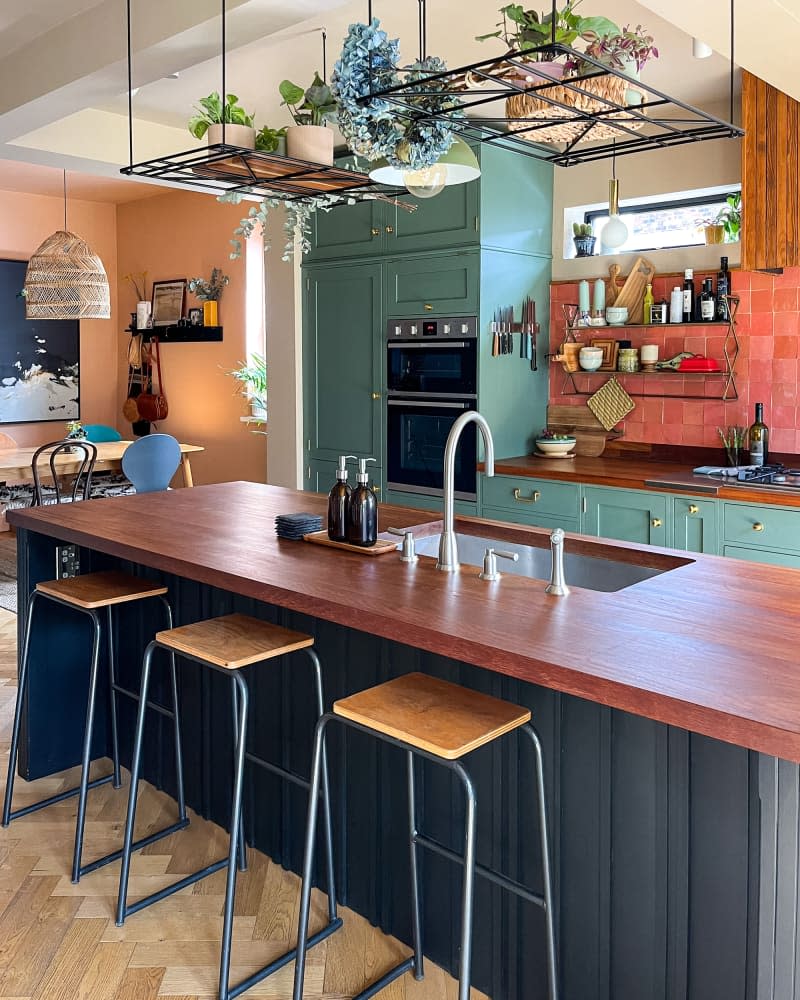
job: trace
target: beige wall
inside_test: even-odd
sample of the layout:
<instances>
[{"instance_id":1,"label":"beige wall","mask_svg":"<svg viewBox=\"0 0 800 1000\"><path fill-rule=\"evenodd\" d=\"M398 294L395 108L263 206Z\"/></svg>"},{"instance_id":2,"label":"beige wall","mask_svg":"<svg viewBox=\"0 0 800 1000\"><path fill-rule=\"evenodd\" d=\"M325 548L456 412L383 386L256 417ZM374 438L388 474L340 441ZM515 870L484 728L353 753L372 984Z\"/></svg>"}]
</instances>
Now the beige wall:
<instances>
[{"instance_id":1,"label":"beige wall","mask_svg":"<svg viewBox=\"0 0 800 1000\"><path fill-rule=\"evenodd\" d=\"M81 322L80 364L81 386L81 419L88 423L118 424L117 380L119 342L117 337L118 319L116 278L117 270L116 205L69 199L67 227L85 239L100 256L108 273L111 293L111 320L85 320ZM28 259L45 238L64 226L64 206L61 198L0 190L0 259ZM3 425L0 413L0 427L21 445L35 445L63 438L63 422Z\"/></svg>"},{"instance_id":2,"label":"beige wall","mask_svg":"<svg viewBox=\"0 0 800 1000\"><path fill-rule=\"evenodd\" d=\"M118 253L118 275L148 270L148 281L200 276L208 277L215 265L231 277L220 302L220 322L224 329L224 340L220 343L162 345L162 364L170 415L158 427L183 441L204 446L205 452L191 459L196 484L237 480L266 481L266 437L251 433L239 418L247 413L245 401L235 393L235 382L223 373L246 358L245 294L245 261L228 259L233 230L246 212L241 206L221 205L213 196L188 192L170 192L162 196L120 205L117 210ZM118 392L116 406L119 413L125 394L125 353L129 336L122 331L135 305L135 294L127 283L120 281L119 363L117 367ZM187 292L187 308L200 304ZM127 435L131 425L124 425Z\"/></svg>"}]
</instances>

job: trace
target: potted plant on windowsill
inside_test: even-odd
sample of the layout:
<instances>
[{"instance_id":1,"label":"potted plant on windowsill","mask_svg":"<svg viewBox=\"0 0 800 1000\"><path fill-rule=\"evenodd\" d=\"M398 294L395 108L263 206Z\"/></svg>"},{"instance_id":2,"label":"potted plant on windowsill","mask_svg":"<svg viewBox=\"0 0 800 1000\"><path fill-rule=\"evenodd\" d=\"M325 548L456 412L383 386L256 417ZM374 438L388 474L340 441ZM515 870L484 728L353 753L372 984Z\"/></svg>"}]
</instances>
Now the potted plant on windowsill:
<instances>
[{"instance_id":1,"label":"potted plant on windowsill","mask_svg":"<svg viewBox=\"0 0 800 1000\"><path fill-rule=\"evenodd\" d=\"M336 118L338 104L329 87L315 71L314 79L307 91L288 80L283 80L279 87L282 102L288 109L295 123L286 129L287 152L289 157L330 166L333 164L334 132L325 125Z\"/></svg>"},{"instance_id":2,"label":"potted plant on windowsill","mask_svg":"<svg viewBox=\"0 0 800 1000\"><path fill-rule=\"evenodd\" d=\"M241 394L250 402L251 417L261 420L267 420L267 374L265 357L258 353L253 353L249 363L241 362L238 368L226 373L239 382Z\"/></svg>"},{"instance_id":3,"label":"potted plant on windowsill","mask_svg":"<svg viewBox=\"0 0 800 1000\"><path fill-rule=\"evenodd\" d=\"M223 122L225 126L225 144L245 149L254 149L256 138L253 115L248 114L239 104L237 95L227 94L224 104L218 92L213 92L207 97L201 98L195 108L195 113L188 123L189 130L195 138L200 139L207 135L209 145L221 144L223 140Z\"/></svg>"},{"instance_id":4,"label":"potted plant on windowsill","mask_svg":"<svg viewBox=\"0 0 800 1000\"><path fill-rule=\"evenodd\" d=\"M726 203L713 219L704 220L702 226L706 245L712 245L738 241L741 227L741 192L736 192L726 197Z\"/></svg>"},{"instance_id":5,"label":"potted plant on windowsill","mask_svg":"<svg viewBox=\"0 0 800 1000\"><path fill-rule=\"evenodd\" d=\"M576 250L576 257L586 257L593 256L596 238L593 234L593 228L591 223L573 223L573 237Z\"/></svg>"}]
</instances>

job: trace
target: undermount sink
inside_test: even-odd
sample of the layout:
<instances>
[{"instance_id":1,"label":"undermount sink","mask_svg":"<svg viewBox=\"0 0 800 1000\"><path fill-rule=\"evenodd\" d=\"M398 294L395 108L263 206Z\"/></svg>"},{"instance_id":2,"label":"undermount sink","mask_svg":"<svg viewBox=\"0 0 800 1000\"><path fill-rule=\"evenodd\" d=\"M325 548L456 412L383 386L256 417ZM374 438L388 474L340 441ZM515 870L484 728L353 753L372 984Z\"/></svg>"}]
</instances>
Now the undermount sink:
<instances>
[{"instance_id":1,"label":"undermount sink","mask_svg":"<svg viewBox=\"0 0 800 1000\"><path fill-rule=\"evenodd\" d=\"M565 552L564 568L567 585L603 592L615 592L660 575L673 567L658 568ZM551 548L542 548L461 533L456 534L460 563L478 567L482 567L485 550L490 548L518 553L518 561L498 560L500 572L519 575L548 582L551 572ZM437 557L440 534L432 534L416 540L416 550L419 555Z\"/></svg>"}]
</instances>

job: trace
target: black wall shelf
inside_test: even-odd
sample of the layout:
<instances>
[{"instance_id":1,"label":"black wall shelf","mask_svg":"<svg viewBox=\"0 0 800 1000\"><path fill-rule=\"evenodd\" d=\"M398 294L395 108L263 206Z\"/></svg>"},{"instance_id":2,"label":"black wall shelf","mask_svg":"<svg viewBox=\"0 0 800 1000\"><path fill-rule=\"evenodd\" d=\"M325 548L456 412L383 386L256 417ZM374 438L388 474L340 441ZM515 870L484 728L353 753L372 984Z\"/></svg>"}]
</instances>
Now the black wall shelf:
<instances>
[{"instance_id":1,"label":"black wall shelf","mask_svg":"<svg viewBox=\"0 0 800 1000\"><path fill-rule=\"evenodd\" d=\"M161 344L176 343L192 343L223 342L223 326L201 326L193 325L179 326L175 325L139 330L133 327L126 328L126 332L133 334L141 333L144 342L150 342L153 336L157 336Z\"/></svg>"}]
</instances>

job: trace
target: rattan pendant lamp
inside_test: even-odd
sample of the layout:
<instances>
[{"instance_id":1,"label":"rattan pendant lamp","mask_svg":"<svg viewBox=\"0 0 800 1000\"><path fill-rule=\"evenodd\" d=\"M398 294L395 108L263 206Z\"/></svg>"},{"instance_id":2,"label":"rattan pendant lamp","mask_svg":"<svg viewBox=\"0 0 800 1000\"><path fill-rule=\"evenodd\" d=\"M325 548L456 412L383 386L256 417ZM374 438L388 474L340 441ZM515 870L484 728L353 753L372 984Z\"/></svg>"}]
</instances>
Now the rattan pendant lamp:
<instances>
[{"instance_id":1,"label":"rattan pendant lamp","mask_svg":"<svg viewBox=\"0 0 800 1000\"><path fill-rule=\"evenodd\" d=\"M108 279L101 259L82 238L67 230L66 170L64 172L64 229L54 233L41 244L31 257L27 268L23 293L25 298L27 319L53 320L110 319L110 297Z\"/></svg>"}]
</instances>

